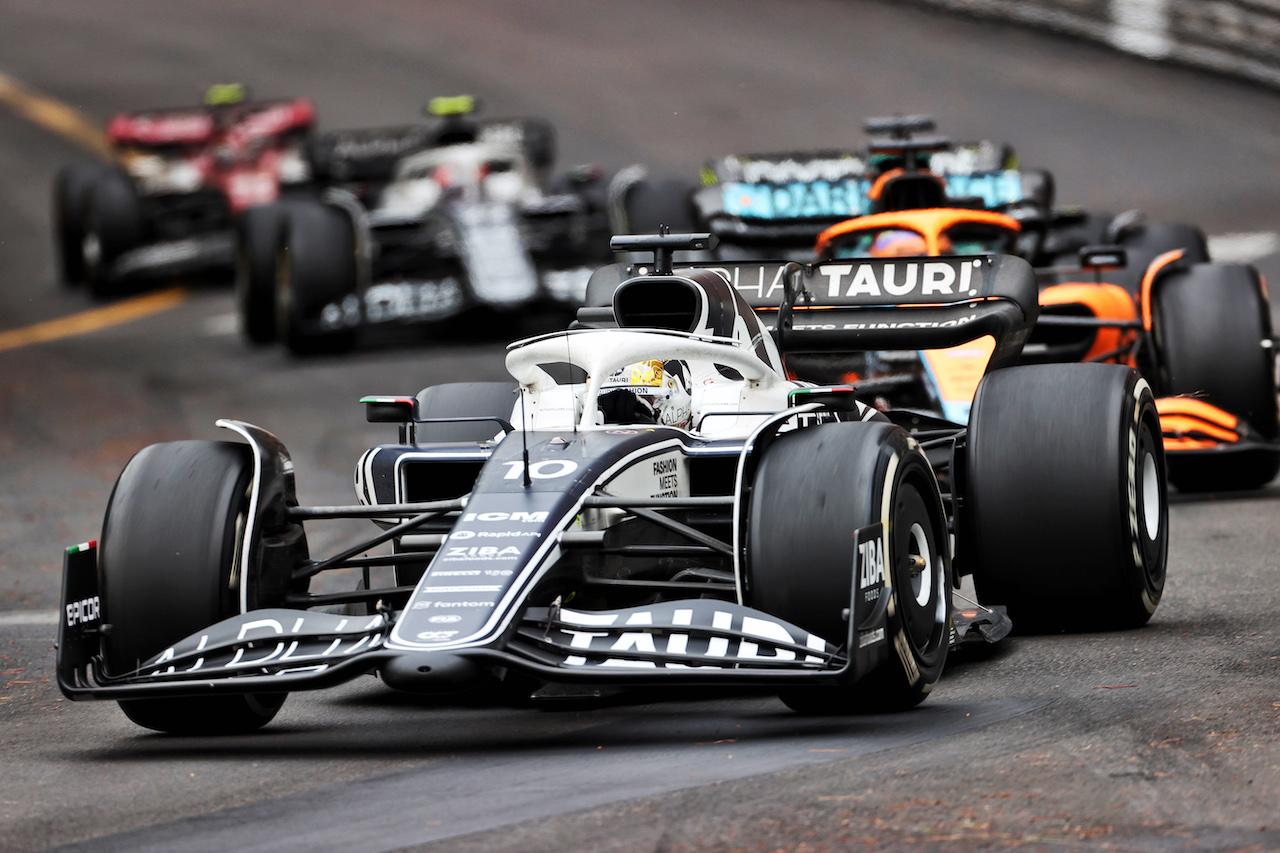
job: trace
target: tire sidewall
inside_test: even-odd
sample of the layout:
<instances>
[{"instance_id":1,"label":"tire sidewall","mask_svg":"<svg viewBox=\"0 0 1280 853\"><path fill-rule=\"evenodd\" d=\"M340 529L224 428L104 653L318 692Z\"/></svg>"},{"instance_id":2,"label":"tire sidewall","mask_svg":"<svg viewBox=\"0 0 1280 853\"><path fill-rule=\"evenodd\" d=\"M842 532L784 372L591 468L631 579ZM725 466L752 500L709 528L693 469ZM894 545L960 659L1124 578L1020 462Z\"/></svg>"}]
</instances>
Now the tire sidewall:
<instances>
[{"instance_id":1,"label":"tire sidewall","mask_svg":"<svg viewBox=\"0 0 1280 853\"><path fill-rule=\"evenodd\" d=\"M1158 413L1155 406L1153 393L1147 381L1135 373L1130 381L1127 409L1129 415L1122 429L1126 463L1122 506L1126 507L1127 547L1134 570L1126 575L1131 594L1145 611L1145 616L1135 610L1135 619L1145 622L1155 611L1162 596L1165 581L1168 544L1168 482ZM1150 537L1150 518L1155 518L1156 536Z\"/></svg>"},{"instance_id":2,"label":"tire sidewall","mask_svg":"<svg viewBox=\"0 0 1280 853\"><path fill-rule=\"evenodd\" d=\"M929 693L942 675L950 641L953 583L944 511L936 487L929 489L927 484L935 477L922 453L916 450L904 457L896 472L891 490L884 495L886 511L881 514L887 539L885 545L893 575L891 597L887 614L887 636L892 656L908 689ZM920 616L934 620L927 642L922 644L909 634L910 618L907 613L915 602L906 563L906 555L901 552L899 534L910 518L892 517L886 509L897 502L906 484L914 486L922 501L929 517L926 532L933 550L933 559L941 563L935 568L931 561L931 594Z\"/></svg>"}]
</instances>

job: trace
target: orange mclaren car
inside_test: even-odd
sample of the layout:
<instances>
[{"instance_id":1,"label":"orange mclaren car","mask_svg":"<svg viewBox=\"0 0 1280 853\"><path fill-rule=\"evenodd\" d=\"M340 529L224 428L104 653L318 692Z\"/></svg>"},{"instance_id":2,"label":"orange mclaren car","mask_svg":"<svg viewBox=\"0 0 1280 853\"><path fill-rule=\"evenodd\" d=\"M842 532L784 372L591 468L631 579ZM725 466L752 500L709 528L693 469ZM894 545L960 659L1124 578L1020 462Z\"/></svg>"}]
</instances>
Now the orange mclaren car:
<instances>
[{"instance_id":1,"label":"orange mclaren car","mask_svg":"<svg viewBox=\"0 0 1280 853\"><path fill-rule=\"evenodd\" d=\"M1141 369L1156 393L1171 482L1184 491L1254 488L1268 483L1280 470L1280 433L1270 312L1265 281L1248 265L1187 262L1181 249L1163 254L1147 265L1137 286L1125 287L1107 280L1135 282L1137 275L1111 275L1126 267L1125 250L1111 245L1081 249L1077 267L1041 269L1040 315L1022 354L1027 362L1090 361L1124 363ZM1014 253L1022 226L1016 219L991 211L939 207L890 211L851 219L828 228L818 237L816 252L820 259ZM990 351L971 344L952 350L931 351L921 354L933 394L945 408L966 410Z\"/></svg>"}]
</instances>

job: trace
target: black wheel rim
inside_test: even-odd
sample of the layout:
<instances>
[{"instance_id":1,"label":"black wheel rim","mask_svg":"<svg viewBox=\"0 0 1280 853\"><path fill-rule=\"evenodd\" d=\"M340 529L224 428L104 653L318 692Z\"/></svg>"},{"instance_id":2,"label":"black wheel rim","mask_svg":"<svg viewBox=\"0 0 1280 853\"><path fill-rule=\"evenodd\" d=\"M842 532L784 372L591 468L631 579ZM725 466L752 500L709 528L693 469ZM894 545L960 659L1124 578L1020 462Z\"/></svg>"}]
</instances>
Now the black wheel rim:
<instances>
[{"instance_id":1,"label":"black wheel rim","mask_svg":"<svg viewBox=\"0 0 1280 853\"><path fill-rule=\"evenodd\" d=\"M917 654L926 655L936 646L948 622L945 560L938 539L938 523L914 480L906 480L899 487L894 499L894 512L891 522L891 538L893 577L897 598L896 605L907 636Z\"/></svg>"}]
</instances>

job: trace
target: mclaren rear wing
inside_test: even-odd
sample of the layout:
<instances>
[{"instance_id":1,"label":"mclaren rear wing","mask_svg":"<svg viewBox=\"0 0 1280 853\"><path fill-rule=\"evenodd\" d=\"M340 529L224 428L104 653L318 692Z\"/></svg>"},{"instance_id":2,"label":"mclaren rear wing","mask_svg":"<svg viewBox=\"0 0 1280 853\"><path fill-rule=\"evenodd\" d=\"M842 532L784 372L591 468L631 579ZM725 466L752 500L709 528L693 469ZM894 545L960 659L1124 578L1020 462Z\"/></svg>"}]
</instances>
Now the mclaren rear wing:
<instances>
[{"instance_id":1,"label":"mclaren rear wing","mask_svg":"<svg viewBox=\"0 0 1280 853\"><path fill-rule=\"evenodd\" d=\"M675 270L704 267L722 276L746 299L775 337L782 353L830 353L953 347L989 334L996 344L988 370L1014 365L1038 316L1038 293L1034 270L1024 259L1003 255L875 259L843 259L806 264L758 261L675 264ZM588 285L587 306L578 315L584 324L610 323L613 319L609 306L616 286L631 277L650 273L645 265L612 265L596 271Z\"/></svg>"}]
</instances>

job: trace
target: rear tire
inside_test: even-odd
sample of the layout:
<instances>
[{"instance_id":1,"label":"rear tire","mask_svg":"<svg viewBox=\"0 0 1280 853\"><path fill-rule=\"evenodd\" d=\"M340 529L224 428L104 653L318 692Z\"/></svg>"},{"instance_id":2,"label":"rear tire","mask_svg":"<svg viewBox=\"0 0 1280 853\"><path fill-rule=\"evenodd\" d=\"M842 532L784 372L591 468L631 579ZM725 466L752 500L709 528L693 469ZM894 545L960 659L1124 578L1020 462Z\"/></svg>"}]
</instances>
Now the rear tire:
<instances>
[{"instance_id":1,"label":"rear tire","mask_svg":"<svg viewBox=\"0 0 1280 853\"><path fill-rule=\"evenodd\" d=\"M107 672L117 675L129 673L177 642L217 622L240 613L239 579L244 572L257 593L258 570L242 565L240 543L247 517L253 462L250 447L229 442L183 441L148 446L133 457L121 473L108 503L99 550L103 620L113 626L105 642ZM174 734L237 734L259 729L273 718L288 694L267 694L120 700L120 707L137 725ZM250 606L268 607L280 604L252 593Z\"/></svg>"},{"instance_id":2,"label":"rear tire","mask_svg":"<svg viewBox=\"0 0 1280 853\"><path fill-rule=\"evenodd\" d=\"M283 221L275 266L277 335L293 354L301 355L347 352L355 345L356 327L364 315L359 302L354 232L350 219L340 209L317 202L295 205Z\"/></svg>"},{"instance_id":3,"label":"rear tire","mask_svg":"<svg viewBox=\"0 0 1280 853\"><path fill-rule=\"evenodd\" d=\"M86 276L84 249L85 202L91 185L107 168L101 165L84 163L66 166L60 169L55 179L53 194L54 247L59 279L62 284L72 286L84 283Z\"/></svg>"},{"instance_id":4,"label":"rear tire","mask_svg":"<svg viewBox=\"0 0 1280 853\"><path fill-rule=\"evenodd\" d=\"M1209 259L1206 238L1202 231L1194 226L1180 223L1153 223L1139 226L1122 236L1119 244L1125 248L1127 256L1127 266L1123 269L1103 274L1104 280L1113 281L1134 293L1139 293L1148 267L1160 256L1168 252L1181 249L1184 253L1180 261L1186 264L1206 263Z\"/></svg>"},{"instance_id":5,"label":"rear tire","mask_svg":"<svg viewBox=\"0 0 1280 853\"><path fill-rule=\"evenodd\" d=\"M837 646L845 646L849 627L842 613L851 605L854 561L853 530L885 522L887 544L885 589L890 596L885 637L889 651L880 666L850 686L794 689L780 695L785 704L802 713L830 714L899 711L915 706L927 696L941 675L949 645L952 580L944 515L935 477L919 447L899 428L886 423L839 423L799 430L780 436L768 447L755 475L748 524L746 595L749 605L806 629ZM913 554L923 559L925 569L913 572L909 560Z\"/></svg>"},{"instance_id":6,"label":"rear tire","mask_svg":"<svg viewBox=\"0 0 1280 853\"><path fill-rule=\"evenodd\" d=\"M82 251L86 279L94 296L101 298L114 295L118 289L112 270L113 263L126 252L142 244L145 236L145 225L141 202L131 178L118 170L108 170L101 173L89 186L85 200Z\"/></svg>"},{"instance_id":7,"label":"rear tire","mask_svg":"<svg viewBox=\"0 0 1280 853\"><path fill-rule=\"evenodd\" d=\"M1232 264L1200 264L1162 276L1152 298L1156 347L1160 363L1159 388L1162 396L1193 395L1245 420L1255 433L1268 440L1280 436L1273 350L1262 345L1272 337L1270 307L1256 270L1249 266ZM1235 490L1262 487L1280 473L1280 454L1263 452L1216 458L1169 455L1169 478L1181 491Z\"/></svg>"},{"instance_id":8,"label":"rear tire","mask_svg":"<svg viewBox=\"0 0 1280 853\"><path fill-rule=\"evenodd\" d=\"M1048 364L1002 369L984 377L975 397L969 424L959 554L971 571L980 600L987 605L1005 604L1016 631L1031 633L1067 629L1125 629L1146 624L1163 594L1168 538L1168 515L1163 447L1153 394L1139 374L1127 366L1106 364Z\"/></svg>"}]
</instances>

